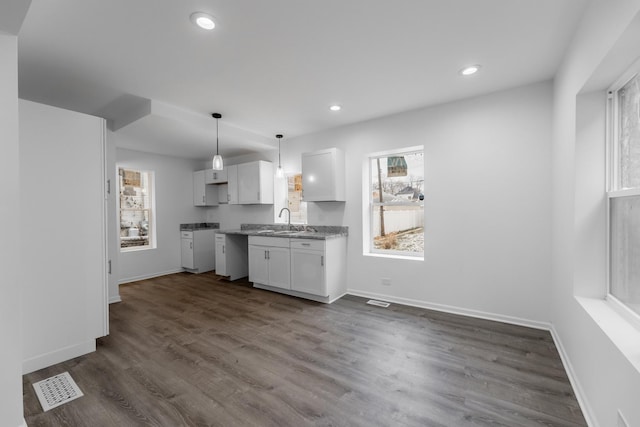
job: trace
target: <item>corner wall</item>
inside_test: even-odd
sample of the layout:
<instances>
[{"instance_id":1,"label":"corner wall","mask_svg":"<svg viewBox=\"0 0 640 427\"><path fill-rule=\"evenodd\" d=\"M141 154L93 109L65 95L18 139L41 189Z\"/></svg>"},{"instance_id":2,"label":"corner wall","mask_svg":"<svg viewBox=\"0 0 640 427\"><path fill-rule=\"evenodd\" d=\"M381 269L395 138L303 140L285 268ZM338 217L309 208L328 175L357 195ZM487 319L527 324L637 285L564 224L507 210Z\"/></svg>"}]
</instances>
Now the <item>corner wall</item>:
<instances>
[{"instance_id":1,"label":"corner wall","mask_svg":"<svg viewBox=\"0 0 640 427\"><path fill-rule=\"evenodd\" d=\"M116 148L116 165L130 168L153 171L155 175L156 239L156 249L126 252L118 252L118 282L123 283L160 275L181 271L181 253L179 224L183 223L202 222L206 220L207 208L193 206L193 171L198 169L200 162L191 160L142 152L120 148ZM116 141L118 137L110 133L109 137ZM117 180L114 184L114 192L118 192ZM115 232L120 232L118 227Z\"/></svg>"},{"instance_id":2,"label":"corner wall","mask_svg":"<svg viewBox=\"0 0 640 427\"><path fill-rule=\"evenodd\" d=\"M0 158L0 179L4 183L1 187L0 220L5 225L0 243L0 287L2 294L0 301L0 338L2 343L0 353L0 425L9 427L23 425L22 379L22 327L21 316L22 308L21 281L19 273L20 258L17 246L20 241L19 153L19 120L18 103L17 36L0 33L0 139L2 154Z\"/></svg>"},{"instance_id":3,"label":"corner wall","mask_svg":"<svg viewBox=\"0 0 640 427\"><path fill-rule=\"evenodd\" d=\"M629 362L578 301L577 295L596 297L604 295L606 283L592 284L597 279L603 280L601 252L588 246L602 244L602 228L589 226L602 221L601 200L596 193L604 188L602 182L593 184L592 175L584 176L588 164L599 154L591 136L580 139L582 146L576 147L576 124L581 132L594 121L602 120L602 109L595 108L597 94L580 98L580 120L577 124L577 97L582 88L640 10L640 1L619 0L601 1L595 0L590 3L556 76L554 88L552 164L552 288L551 297L553 326L587 418L592 426L608 427L617 425L617 410L621 410L630 426L640 426L640 408L637 403L640 392L640 374ZM600 164L591 169L591 173L599 175L604 167ZM594 129L584 131L592 135L599 132L597 123ZM604 132L600 140L604 148Z\"/></svg>"},{"instance_id":4,"label":"corner wall","mask_svg":"<svg viewBox=\"0 0 640 427\"><path fill-rule=\"evenodd\" d=\"M308 211L310 224L349 226L348 251L348 290L353 293L540 327L546 327L549 318L548 305L550 262L548 255L550 244L550 153L552 88L549 82L531 85L475 98L399 114L288 140L283 146L283 164L286 172L300 170L300 153L334 146L345 150L347 203L309 203ZM363 163L369 153L424 144L425 159L425 261L371 257L363 254L362 208L363 204ZM381 285L381 277L391 278L392 286Z\"/></svg>"}]
</instances>

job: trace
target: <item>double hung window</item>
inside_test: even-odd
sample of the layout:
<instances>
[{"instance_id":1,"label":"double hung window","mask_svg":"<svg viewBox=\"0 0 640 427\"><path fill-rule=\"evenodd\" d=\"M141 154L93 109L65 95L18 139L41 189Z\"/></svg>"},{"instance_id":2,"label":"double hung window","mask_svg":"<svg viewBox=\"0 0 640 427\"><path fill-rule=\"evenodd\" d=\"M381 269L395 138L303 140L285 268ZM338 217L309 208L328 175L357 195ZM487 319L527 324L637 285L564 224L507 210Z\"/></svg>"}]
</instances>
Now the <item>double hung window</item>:
<instances>
[{"instance_id":1,"label":"double hung window","mask_svg":"<svg viewBox=\"0 0 640 427\"><path fill-rule=\"evenodd\" d=\"M119 168L119 177L120 215L120 246L122 251L153 248L155 244L153 216L153 172Z\"/></svg>"},{"instance_id":2,"label":"double hung window","mask_svg":"<svg viewBox=\"0 0 640 427\"><path fill-rule=\"evenodd\" d=\"M608 201L609 271L608 298L624 306L636 315L640 317L640 72L640 67L635 67L610 89L608 100L608 174L607 197Z\"/></svg>"},{"instance_id":3,"label":"double hung window","mask_svg":"<svg viewBox=\"0 0 640 427\"><path fill-rule=\"evenodd\" d=\"M422 147L413 147L408 149L371 155L368 159L369 179L368 191L369 195L369 230L365 230L365 235L369 234L369 254L383 254L398 255L422 258L424 253L424 155Z\"/></svg>"}]
</instances>

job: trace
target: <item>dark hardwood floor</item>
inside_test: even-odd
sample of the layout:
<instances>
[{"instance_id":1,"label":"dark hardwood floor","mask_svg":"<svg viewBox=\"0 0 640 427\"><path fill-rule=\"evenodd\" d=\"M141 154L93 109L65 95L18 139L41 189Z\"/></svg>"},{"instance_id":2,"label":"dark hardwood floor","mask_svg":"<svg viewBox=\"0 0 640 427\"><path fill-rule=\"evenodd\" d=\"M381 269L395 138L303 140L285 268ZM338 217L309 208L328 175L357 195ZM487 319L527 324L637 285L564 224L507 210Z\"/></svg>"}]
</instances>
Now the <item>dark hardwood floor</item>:
<instances>
[{"instance_id":1,"label":"dark hardwood floor","mask_svg":"<svg viewBox=\"0 0 640 427\"><path fill-rule=\"evenodd\" d=\"M586 425L549 332L397 305L381 308L365 304L366 299L347 296L330 306L251 288L249 283L219 281L214 274L191 275L185 272L121 286L122 303L110 305L111 335L98 341L98 351L24 376L25 418L29 426L493 426L584 426ZM31 383L68 370L86 396L43 413Z\"/></svg>"}]
</instances>

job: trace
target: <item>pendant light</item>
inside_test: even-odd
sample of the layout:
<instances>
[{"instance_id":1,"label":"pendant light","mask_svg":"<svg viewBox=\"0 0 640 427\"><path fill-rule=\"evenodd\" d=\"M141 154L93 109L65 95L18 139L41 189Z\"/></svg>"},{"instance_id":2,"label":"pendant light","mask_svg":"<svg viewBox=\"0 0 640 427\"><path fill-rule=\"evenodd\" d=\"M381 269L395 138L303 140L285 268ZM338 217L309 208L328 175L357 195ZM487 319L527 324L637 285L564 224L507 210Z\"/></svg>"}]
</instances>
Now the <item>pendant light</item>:
<instances>
[{"instance_id":1,"label":"pendant light","mask_svg":"<svg viewBox=\"0 0 640 427\"><path fill-rule=\"evenodd\" d=\"M276 170L276 174L275 174L277 178L283 178L284 176L284 171L281 164L281 150L280 146L281 140L284 136L282 134L278 134L274 136L278 139L278 166Z\"/></svg>"},{"instance_id":2,"label":"pendant light","mask_svg":"<svg viewBox=\"0 0 640 427\"><path fill-rule=\"evenodd\" d=\"M213 158L212 163L212 170L223 170L223 161L222 157L219 153L219 135L218 120L222 117L220 113L212 113L212 117L216 119L216 154Z\"/></svg>"}]
</instances>

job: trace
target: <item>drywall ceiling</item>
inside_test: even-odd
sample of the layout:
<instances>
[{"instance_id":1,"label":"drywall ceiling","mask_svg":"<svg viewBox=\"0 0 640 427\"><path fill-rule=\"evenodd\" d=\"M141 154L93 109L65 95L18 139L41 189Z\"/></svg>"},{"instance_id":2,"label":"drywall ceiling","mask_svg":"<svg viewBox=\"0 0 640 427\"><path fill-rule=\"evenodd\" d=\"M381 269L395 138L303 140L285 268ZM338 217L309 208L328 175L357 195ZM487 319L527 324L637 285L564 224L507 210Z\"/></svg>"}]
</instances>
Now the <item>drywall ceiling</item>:
<instances>
[{"instance_id":1,"label":"drywall ceiling","mask_svg":"<svg viewBox=\"0 0 640 427\"><path fill-rule=\"evenodd\" d=\"M211 139L215 134L215 123L209 113L220 111L221 153L227 157L278 145L273 135L283 133L288 138L426 106L442 103L552 78L588 0L400 0L392 2L376 0L239 0L235 1L209 0L33 0L19 36L19 89L20 97L108 118L113 129L130 148L201 159L211 155ZM188 20L191 12L204 11L216 16L217 28L209 32L197 28ZM464 64L482 63L481 73L467 79L457 74ZM165 116L170 109L181 110L181 120ZM330 104L340 103L344 109L337 113L327 110ZM160 105L164 115L154 113L153 103Z\"/></svg>"}]
</instances>

